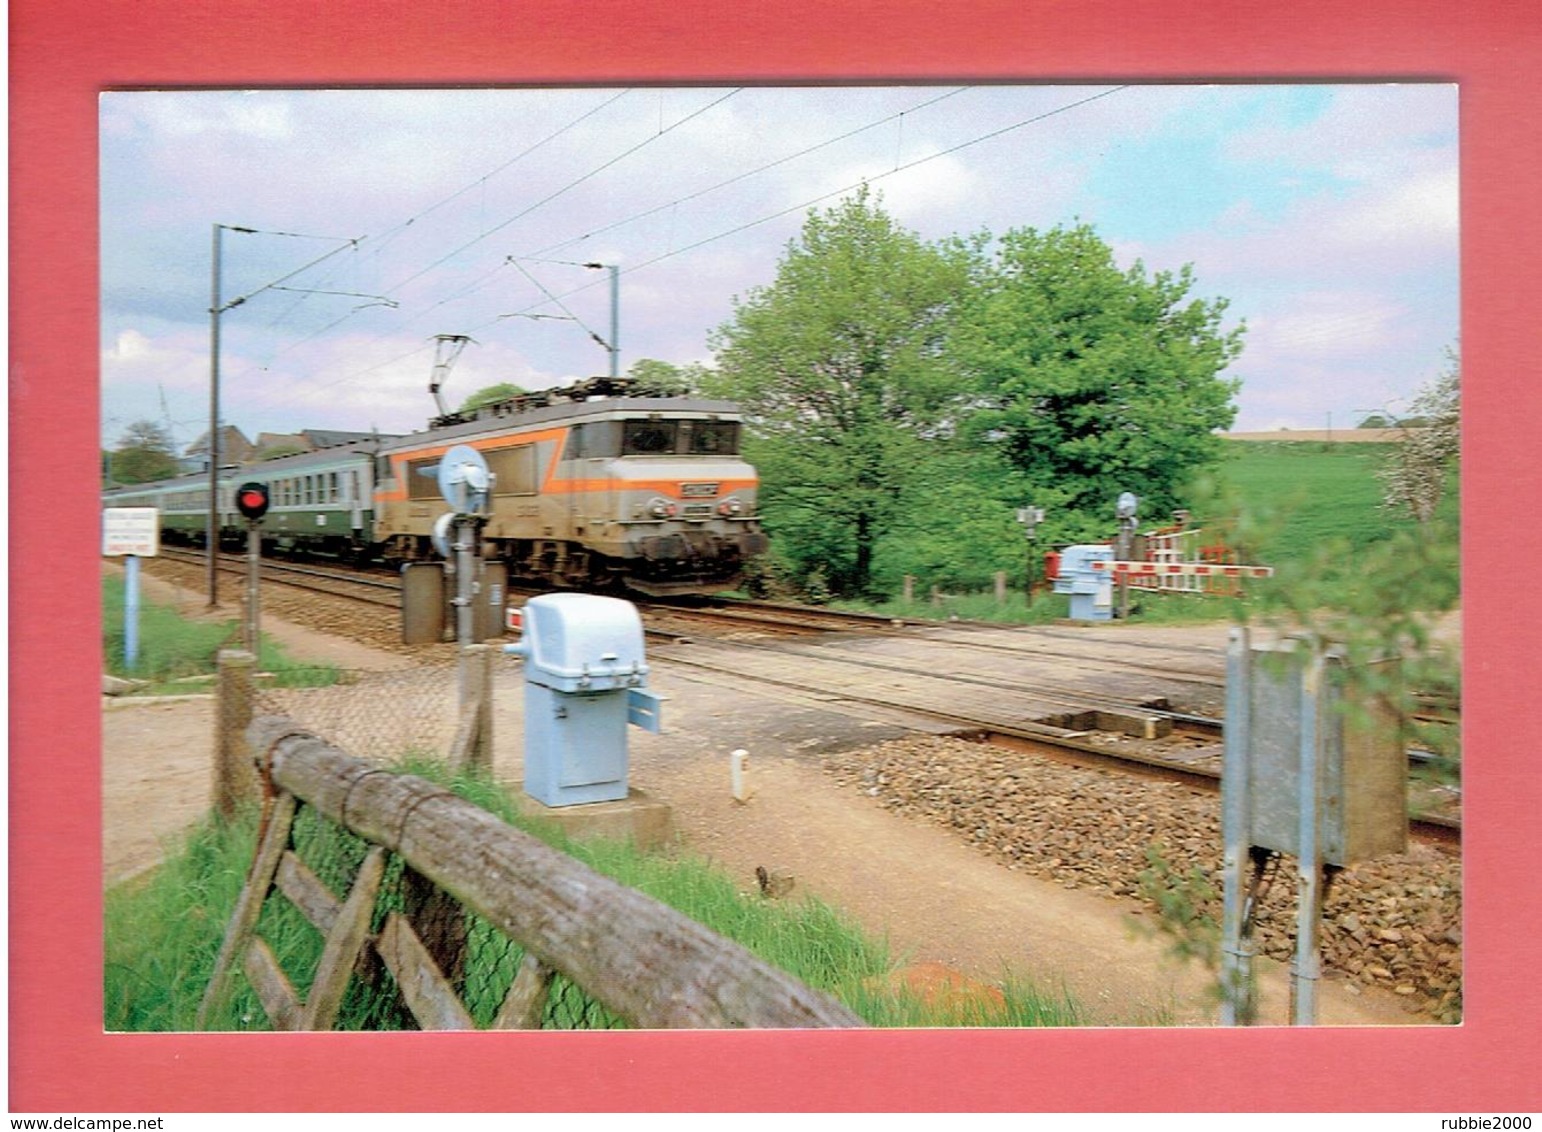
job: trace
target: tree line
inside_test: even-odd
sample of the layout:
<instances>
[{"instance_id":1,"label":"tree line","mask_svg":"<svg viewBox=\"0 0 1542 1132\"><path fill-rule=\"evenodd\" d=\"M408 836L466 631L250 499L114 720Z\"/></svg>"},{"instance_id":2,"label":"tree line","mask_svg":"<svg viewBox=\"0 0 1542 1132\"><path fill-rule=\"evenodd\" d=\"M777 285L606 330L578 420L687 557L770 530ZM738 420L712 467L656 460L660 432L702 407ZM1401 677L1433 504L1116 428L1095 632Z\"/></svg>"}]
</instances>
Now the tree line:
<instances>
[{"instance_id":1,"label":"tree line","mask_svg":"<svg viewBox=\"0 0 1542 1132\"><path fill-rule=\"evenodd\" d=\"M906 573L949 586L983 588L997 569L1022 577L1028 566L1017 510L1030 505L1046 510L1045 540L1076 541L1108 537L1118 494L1130 490L1142 499L1142 514L1162 516L1185 504L1194 477L1220 462L1223 431L1233 422L1238 381L1222 374L1241 351L1244 328L1223 326L1227 300L1197 298L1191 267L1172 272L1118 267L1113 250L1086 224L927 241L897 224L869 192L861 191L826 210L813 210L780 259L774 280L736 300L732 317L710 336L716 365L698 373L700 391L739 402L748 420L746 454L761 472L760 506L777 570L798 585L837 596L872 597L894 593Z\"/></svg>"}]
</instances>

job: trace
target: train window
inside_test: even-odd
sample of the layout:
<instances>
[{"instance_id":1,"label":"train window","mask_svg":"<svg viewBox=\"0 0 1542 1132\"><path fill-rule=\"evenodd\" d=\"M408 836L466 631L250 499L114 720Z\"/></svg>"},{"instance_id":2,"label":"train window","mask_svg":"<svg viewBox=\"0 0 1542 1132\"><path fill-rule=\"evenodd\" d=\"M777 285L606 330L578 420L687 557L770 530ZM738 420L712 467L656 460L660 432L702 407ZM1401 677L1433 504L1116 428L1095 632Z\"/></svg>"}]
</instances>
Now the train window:
<instances>
[{"instance_id":1,"label":"train window","mask_svg":"<svg viewBox=\"0 0 1542 1132\"><path fill-rule=\"evenodd\" d=\"M338 473L334 472L327 473L327 489L328 495L327 502L333 503L337 503L339 499L339 494Z\"/></svg>"},{"instance_id":2,"label":"train window","mask_svg":"<svg viewBox=\"0 0 1542 1132\"><path fill-rule=\"evenodd\" d=\"M621 434L621 423L617 421L593 421L583 424L572 426L562 456L563 460L612 458L621 454L622 443Z\"/></svg>"},{"instance_id":3,"label":"train window","mask_svg":"<svg viewBox=\"0 0 1542 1132\"><path fill-rule=\"evenodd\" d=\"M385 489L392 485L394 480L389 457L385 456L377 456L375 460L375 482L378 489Z\"/></svg>"},{"instance_id":4,"label":"train window","mask_svg":"<svg viewBox=\"0 0 1542 1132\"><path fill-rule=\"evenodd\" d=\"M522 444L483 451L489 471L495 478L493 491L495 495L534 495L538 490L538 482L536 456L537 450L535 444Z\"/></svg>"},{"instance_id":5,"label":"train window","mask_svg":"<svg viewBox=\"0 0 1542 1132\"><path fill-rule=\"evenodd\" d=\"M681 422L687 429L684 452L694 455L728 455L737 454L739 449L739 422L697 421Z\"/></svg>"},{"instance_id":6,"label":"train window","mask_svg":"<svg viewBox=\"0 0 1542 1132\"><path fill-rule=\"evenodd\" d=\"M643 455L670 454L675 451L678 421L626 420L624 425L621 455Z\"/></svg>"},{"instance_id":7,"label":"train window","mask_svg":"<svg viewBox=\"0 0 1542 1132\"><path fill-rule=\"evenodd\" d=\"M405 468L408 499L441 499L436 470L440 461L438 457L409 461ZM419 474L424 470L428 470L430 474Z\"/></svg>"}]
</instances>

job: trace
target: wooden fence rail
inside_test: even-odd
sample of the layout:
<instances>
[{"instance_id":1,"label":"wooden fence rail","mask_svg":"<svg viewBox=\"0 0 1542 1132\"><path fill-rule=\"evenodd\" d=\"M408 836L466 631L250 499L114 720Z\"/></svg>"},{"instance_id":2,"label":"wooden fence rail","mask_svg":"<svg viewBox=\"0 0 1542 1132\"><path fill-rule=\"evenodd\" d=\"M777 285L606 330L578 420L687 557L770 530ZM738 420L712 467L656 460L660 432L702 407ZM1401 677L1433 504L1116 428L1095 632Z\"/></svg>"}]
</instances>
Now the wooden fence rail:
<instances>
[{"instance_id":1,"label":"wooden fence rail","mask_svg":"<svg viewBox=\"0 0 1542 1132\"><path fill-rule=\"evenodd\" d=\"M429 781L368 765L280 717L265 716L254 720L247 735L254 759L278 796L250 876L228 930L200 1015L201 1026L238 962L275 1025L288 1028L330 1028L348 979L368 947L392 972L408 1007L423 1028L467 1028L472 1020L435 958L406 916L392 912L377 935L369 936L370 915L386 852L399 855L408 868L482 917L525 950L525 961L493 1024L500 1028L537 1026L553 974L560 973L617 1016L643 1028L854 1027L865 1025L853 1012L672 909L611 880ZM326 892L288 848L297 801L374 846L346 899ZM327 938L307 1000L302 1003L255 930L263 902L276 887L309 916Z\"/></svg>"}]
</instances>

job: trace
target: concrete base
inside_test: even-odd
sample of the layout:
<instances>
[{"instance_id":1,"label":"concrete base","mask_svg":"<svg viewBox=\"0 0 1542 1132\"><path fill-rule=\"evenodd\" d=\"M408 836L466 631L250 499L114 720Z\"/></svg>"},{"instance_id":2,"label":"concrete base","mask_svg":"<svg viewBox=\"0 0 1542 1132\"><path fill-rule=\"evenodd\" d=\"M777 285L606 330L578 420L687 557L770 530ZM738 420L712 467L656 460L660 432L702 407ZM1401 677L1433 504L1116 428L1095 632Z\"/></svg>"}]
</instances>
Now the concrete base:
<instances>
[{"instance_id":1,"label":"concrete base","mask_svg":"<svg viewBox=\"0 0 1542 1132\"><path fill-rule=\"evenodd\" d=\"M672 842L676 836L671 807L632 787L625 800L592 803L552 808L521 792L518 796L519 808L525 816L551 822L570 837L577 839L629 841L643 849L659 848Z\"/></svg>"}]
</instances>

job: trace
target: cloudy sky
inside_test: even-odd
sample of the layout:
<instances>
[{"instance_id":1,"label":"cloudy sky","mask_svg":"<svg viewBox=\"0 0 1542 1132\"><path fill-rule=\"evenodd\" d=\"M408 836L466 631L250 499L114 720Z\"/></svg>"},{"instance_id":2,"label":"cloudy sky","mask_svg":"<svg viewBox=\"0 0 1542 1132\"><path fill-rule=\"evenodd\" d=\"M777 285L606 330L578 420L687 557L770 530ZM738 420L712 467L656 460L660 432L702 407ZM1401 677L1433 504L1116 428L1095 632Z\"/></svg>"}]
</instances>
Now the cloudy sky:
<instances>
[{"instance_id":1,"label":"cloudy sky","mask_svg":"<svg viewBox=\"0 0 1542 1132\"><path fill-rule=\"evenodd\" d=\"M1452 85L727 88L388 91L116 92L101 96L102 440L112 446L133 421L159 421L185 446L207 428L214 225L254 230L221 232L220 298L232 307L221 317L222 418L251 436L309 428L415 430L434 410L428 387L438 334L471 336L444 389L449 404L500 380L536 389L607 371L611 312L607 265L619 268L620 368L641 358L710 363L709 332L732 316L734 298L773 281L779 257L811 207L828 207L865 180L896 220L925 238L1089 222L1127 266L1139 259L1152 271L1193 264L1197 297L1229 299L1229 316L1247 324L1237 429L1346 427L1381 406L1397 409L1442 368L1445 350L1458 344L1458 97Z\"/></svg>"}]
</instances>

